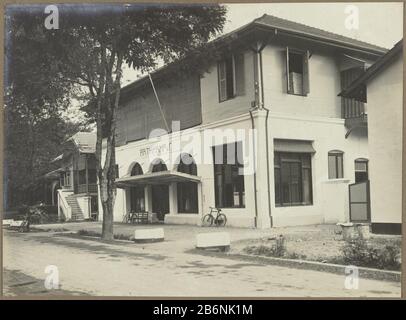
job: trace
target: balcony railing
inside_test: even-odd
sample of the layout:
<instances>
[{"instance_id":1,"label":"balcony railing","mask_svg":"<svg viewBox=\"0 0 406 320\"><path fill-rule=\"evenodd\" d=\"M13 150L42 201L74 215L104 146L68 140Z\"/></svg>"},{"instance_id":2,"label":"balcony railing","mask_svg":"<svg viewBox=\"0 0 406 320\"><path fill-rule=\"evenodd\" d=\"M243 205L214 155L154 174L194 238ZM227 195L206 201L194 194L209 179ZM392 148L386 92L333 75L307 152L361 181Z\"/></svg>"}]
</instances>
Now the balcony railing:
<instances>
[{"instance_id":1,"label":"balcony railing","mask_svg":"<svg viewBox=\"0 0 406 320\"><path fill-rule=\"evenodd\" d=\"M352 99L346 98L342 98L342 116L345 120L345 125L348 130L346 136L347 138L353 129L358 128L367 128L367 113L366 104L362 102Z\"/></svg>"},{"instance_id":2,"label":"balcony railing","mask_svg":"<svg viewBox=\"0 0 406 320\"><path fill-rule=\"evenodd\" d=\"M98 189L97 184L79 184L81 185L77 185L77 192L75 192L79 194L82 193L97 193L98 191Z\"/></svg>"}]
</instances>

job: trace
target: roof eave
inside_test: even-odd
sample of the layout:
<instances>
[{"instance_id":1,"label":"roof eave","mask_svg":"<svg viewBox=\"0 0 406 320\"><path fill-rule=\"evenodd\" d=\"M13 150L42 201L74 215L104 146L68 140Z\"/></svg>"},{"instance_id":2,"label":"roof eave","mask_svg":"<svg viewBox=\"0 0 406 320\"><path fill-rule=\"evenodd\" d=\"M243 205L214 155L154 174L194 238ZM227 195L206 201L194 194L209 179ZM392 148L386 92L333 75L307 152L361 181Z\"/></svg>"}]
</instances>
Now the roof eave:
<instances>
[{"instance_id":1,"label":"roof eave","mask_svg":"<svg viewBox=\"0 0 406 320\"><path fill-rule=\"evenodd\" d=\"M330 45L337 46L342 48L346 48L352 50L361 51L365 53L374 55L381 56L388 52L390 50L383 48L381 49L377 48L373 48L366 46L357 45L342 41L320 36L321 35L314 35L302 31L298 31L287 28L284 28L277 26L266 24L259 21L254 21L256 26L268 29L276 30L285 33L289 35L293 35L301 38L319 42L323 42Z\"/></svg>"},{"instance_id":2,"label":"roof eave","mask_svg":"<svg viewBox=\"0 0 406 320\"><path fill-rule=\"evenodd\" d=\"M337 96L347 97L351 97L354 95L361 85L364 85L378 73L387 65L392 62L392 61L398 54L402 52L403 47L402 44L402 40L401 40L379 60L368 69L346 89L340 92Z\"/></svg>"}]
</instances>

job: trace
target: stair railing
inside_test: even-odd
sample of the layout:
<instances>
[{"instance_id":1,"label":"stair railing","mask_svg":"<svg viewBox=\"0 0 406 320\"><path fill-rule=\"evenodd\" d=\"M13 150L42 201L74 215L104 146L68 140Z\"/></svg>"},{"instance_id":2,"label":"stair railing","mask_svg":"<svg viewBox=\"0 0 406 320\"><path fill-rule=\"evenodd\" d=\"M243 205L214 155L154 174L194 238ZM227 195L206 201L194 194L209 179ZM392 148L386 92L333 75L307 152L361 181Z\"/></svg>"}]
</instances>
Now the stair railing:
<instances>
[{"instance_id":1,"label":"stair railing","mask_svg":"<svg viewBox=\"0 0 406 320\"><path fill-rule=\"evenodd\" d=\"M61 214L60 210L62 210L63 215L65 216L66 220L70 220L72 217L72 215L71 208L67 202L66 197L72 193L64 191L66 190L60 189L58 191L58 215L60 218ZM66 193L69 193L67 196Z\"/></svg>"}]
</instances>

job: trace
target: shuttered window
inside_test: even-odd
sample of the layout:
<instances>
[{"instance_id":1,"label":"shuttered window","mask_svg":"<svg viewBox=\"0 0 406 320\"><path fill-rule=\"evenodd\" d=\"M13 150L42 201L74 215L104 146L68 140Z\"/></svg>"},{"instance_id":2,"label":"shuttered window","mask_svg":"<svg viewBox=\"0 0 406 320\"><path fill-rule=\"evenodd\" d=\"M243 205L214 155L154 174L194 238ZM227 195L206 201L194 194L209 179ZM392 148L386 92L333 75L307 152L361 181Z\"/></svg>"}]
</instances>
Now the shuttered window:
<instances>
[{"instance_id":1,"label":"shuttered window","mask_svg":"<svg viewBox=\"0 0 406 320\"><path fill-rule=\"evenodd\" d=\"M245 94L245 87L244 64L244 54L235 54L227 57L218 63L218 77L219 99L220 102L228 100L237 96Z\"/></svg>"},{"instance_id":2,"label":"shuttered window","mask_svg":"<svg viewBox=\"0 0 406 320\"><path fill-rule=\"evenodd\" d=\"M333 150L328 153L328 175L329 179L338 179L343 178L343 151Z\"/></svg>"},{"instance_id":3,"label":"shuttered window","mask_svg":"<svg viewBox=\"0 0 406 320\"><path fill-rule=\"evenodd\" d=\"M286 79L287 93L291 94L302 95L306 96L310 93L309 72L309 58L310 56L309 51L299 51L286 48Z\"/></svg>"}]
</instances>

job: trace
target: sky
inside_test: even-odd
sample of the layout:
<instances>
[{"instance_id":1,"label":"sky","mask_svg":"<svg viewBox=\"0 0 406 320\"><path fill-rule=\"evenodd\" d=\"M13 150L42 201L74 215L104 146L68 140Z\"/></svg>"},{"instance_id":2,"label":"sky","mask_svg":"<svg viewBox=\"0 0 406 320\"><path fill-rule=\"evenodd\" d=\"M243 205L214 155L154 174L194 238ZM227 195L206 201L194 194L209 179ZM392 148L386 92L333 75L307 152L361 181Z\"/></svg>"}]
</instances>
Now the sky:
<instances>
[{"instance_id":1,"label":"sky","mask_svg":"<svg viewBox=\"0 0 406 320\"><path fill-rule=\"evenodd\" d=\"M352 3L348 3L279 3L227 4L228 9L227 18L223 33L227 33L250 22L266 13L272 15L329 31L384 47L390 48L403 37L403 3ZM346 28L345 22L348 16L345 9L350 5L358 7L359 27L357 30L350 30ZM123 86L137 79L138 72L126 68L123 73Z\"/></svg>"}]
</instances>

